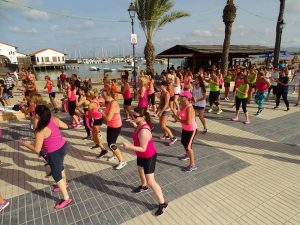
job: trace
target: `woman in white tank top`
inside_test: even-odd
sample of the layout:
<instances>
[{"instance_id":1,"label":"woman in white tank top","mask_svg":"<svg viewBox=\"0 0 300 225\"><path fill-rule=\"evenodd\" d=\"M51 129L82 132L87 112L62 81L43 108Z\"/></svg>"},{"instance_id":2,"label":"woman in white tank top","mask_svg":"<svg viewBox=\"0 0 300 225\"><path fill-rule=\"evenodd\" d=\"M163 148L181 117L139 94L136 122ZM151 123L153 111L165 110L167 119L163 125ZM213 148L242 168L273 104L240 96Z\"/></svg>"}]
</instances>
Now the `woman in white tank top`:
<instances>
[{"instance_id":1,"label":"woman in white tank top","mask_svg":"<svg viewBox=\"0 0 300 225\"><path fill-rule=\"evenodd\" d=\"M295 87L298 87L298 96L297 101L295 105L296 106L298 106L300 102L300 65L299 63L298 68L295 72L293 77L292 80L293 81L295 82Z\"/></svg>"},{"instance_id":2,"label":"woman in white tank top","mask_svg":"<svg viewBox=\"0 0 300 225\"><path fill-rule=\"evenodd\" d=\"M202 80L201 76L197 76L195 80L195 83L193 87L192 94L193 95L192 102L193 102L192 104L195 110L195 111L199 111L199 118L203 126L203 134L207 133L206 120L205 122L204 113L206 105L206 90L203 79Z\"/></svg>"}]
</instances>

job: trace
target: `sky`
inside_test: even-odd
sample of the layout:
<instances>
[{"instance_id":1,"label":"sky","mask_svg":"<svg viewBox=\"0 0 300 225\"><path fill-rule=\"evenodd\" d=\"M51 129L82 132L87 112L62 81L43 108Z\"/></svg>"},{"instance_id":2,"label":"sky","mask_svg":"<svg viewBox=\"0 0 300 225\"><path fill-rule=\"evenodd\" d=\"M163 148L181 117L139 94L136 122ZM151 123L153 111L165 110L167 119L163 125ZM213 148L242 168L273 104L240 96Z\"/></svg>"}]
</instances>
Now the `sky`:
<instances>
[{"instance_id":1,"label":"sky","mask_svg":"<svg viewBox=\"0 0 300 225\"><path fill-rule=\"evenodd\" d=\"M70 59L80 54L82 57L107 55L112 56L132 54L132 47L130 43L131 26L128 11L130 0L35 0L0 0L0 42L4 42L18 47L19 51L28 54L44 48L52 48L67 53ZM157 54L177 44L223 44L224 36L224 25L222 21L222 12L227 0L173 0L176 6L170 11L179 10L187 11L191 16L177 20L155 33L154 43ZM258 44L273 47L275 43L275 37L276 23L279 11L279 0L234 0L237 7L237 18L233 25L231 44ZM284 18L286 25L283 31L282 40L282 48L295 47L300 50L300 38L299 34L300 16L300 0L286 0L286 8ZM138 55L142 55L145 43L145 37L137 19L135 19L135 32L138 38L136 49Z\"/></svg>"}]
</instances>

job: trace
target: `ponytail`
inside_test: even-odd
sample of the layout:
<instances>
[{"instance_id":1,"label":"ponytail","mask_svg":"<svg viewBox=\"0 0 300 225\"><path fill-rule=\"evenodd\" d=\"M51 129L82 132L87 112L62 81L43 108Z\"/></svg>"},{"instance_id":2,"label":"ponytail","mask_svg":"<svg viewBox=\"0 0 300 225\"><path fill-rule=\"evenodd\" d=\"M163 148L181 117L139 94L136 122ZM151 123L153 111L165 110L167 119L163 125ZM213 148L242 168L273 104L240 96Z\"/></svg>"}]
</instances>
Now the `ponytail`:
<instances>
[{"instance_id":1,"label":"ponytail","mask_svg":"<svg viewBox=\"0 0 300 225\"><path fill-rule=\"evenodd\" d=\"M147 124L151 127L152 127L151 119L150 115L144 108L140 107L136 107L135 106L134 111L140 115L141 116L145 117L145 120Z\"/></svg>"}]
</instances>

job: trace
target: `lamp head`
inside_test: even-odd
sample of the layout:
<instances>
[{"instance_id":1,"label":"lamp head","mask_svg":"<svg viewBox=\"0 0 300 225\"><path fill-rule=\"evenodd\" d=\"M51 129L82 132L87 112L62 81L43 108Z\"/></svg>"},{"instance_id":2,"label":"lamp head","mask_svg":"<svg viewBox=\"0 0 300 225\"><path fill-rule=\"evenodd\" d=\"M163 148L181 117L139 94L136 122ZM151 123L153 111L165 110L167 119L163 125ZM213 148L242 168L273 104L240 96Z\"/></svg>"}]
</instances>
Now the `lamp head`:
<instances>
[{"instance_id":1,"label":"lamp head","mask_svg":"<svg viewBox=\"0 0 300 225\"><path fill-rule=\"evenodd\" d=\"M131 2L129 7L128 10L129 15L131 19L134 19L135 17L136 9L135 5Z\"/></svg>"}]
</instances>

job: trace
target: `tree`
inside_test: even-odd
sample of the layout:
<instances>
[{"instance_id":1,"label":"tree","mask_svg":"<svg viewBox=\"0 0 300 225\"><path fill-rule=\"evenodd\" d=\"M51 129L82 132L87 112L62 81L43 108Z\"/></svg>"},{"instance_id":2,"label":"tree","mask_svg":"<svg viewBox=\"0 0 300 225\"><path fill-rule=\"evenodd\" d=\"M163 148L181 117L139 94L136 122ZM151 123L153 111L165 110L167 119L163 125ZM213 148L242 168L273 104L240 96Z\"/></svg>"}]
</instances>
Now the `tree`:
<instances>
[{"instance_id":1,"label":"tree","mask_svg":"<svg viewBox=\"0 0 300 225\"><path fill-rule=\"evenodd\" d=\"M227 3L223 10L223 21L225 25L225 35L224 39L222 56L221 65L221 69L224 75L226 75L228 70L229 52L230 46L230 42L232 30L232 24L234 23L236 16L236 7L234 4L234 0L227 0Z\"/></svg>"},{"instance_id":2,"label":"tree","mask_svg":"<svg viewBox=\"0 0 300 225\"><path fill-rule=\"evenodd\" d=\"M276 31L275 49L274 50L274 58L273 65L275 68L278 67L280 51L281 41L282 31L285 24L283 18L285 7L285 0L280 0L280 8L277 22Z\"/></svg>"},{"instance_id":3,"label":"tree","mask_svg":"<svg viewBox=\"0 0 300 225\"><path fill-rule=\"evenodd\" d=\"M146 44L144 48L144 53L146 61L146 72L150 74L154 74L155 48L153 44L153 39L155 32L163 28L165 25L183 17L189 16L189 13L182 11L177 11L169 12L175 3L170 0L135 0L135 6L137 11L137 15L141 25L146 37Z\"/></svg>"}]
</instances>

